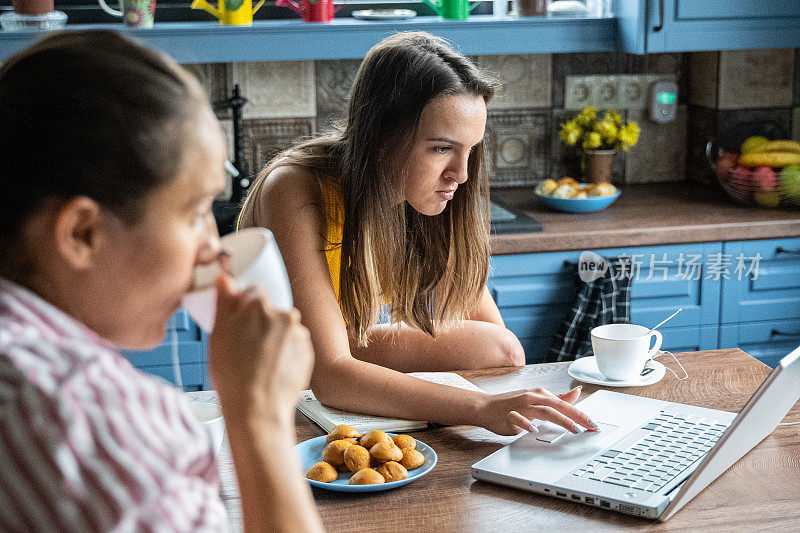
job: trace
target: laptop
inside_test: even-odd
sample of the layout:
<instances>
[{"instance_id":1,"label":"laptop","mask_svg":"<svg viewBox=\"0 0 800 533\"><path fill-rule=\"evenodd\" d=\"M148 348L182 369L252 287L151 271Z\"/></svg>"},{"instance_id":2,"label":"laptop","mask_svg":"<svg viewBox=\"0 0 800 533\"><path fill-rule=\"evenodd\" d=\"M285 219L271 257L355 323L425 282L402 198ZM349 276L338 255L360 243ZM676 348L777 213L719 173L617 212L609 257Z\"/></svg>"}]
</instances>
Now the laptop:
<instances>
[{"instance_id":1,"label":"laptop","mask_svg":"<svg viewBox=\"0 0 800 533\"><path fill-rule=\"evenodd\" d=\"M473 465L471 470L474 478L584 504L662 521L669 518L751 449L770 434L800 397L800 346L780 361L738 414L729 412L601 390L588 396L577 405L599 425L600 431L575 434L546 421L537 433L529 433Z\"/></svg>"}]
</instances>

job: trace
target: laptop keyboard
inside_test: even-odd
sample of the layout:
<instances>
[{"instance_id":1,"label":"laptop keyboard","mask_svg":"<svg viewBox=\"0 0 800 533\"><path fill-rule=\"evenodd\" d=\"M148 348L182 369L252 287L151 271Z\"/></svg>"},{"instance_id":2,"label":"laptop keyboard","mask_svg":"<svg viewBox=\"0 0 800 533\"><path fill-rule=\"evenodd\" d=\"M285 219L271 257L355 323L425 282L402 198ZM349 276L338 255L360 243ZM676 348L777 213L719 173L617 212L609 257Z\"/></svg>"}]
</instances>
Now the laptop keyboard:
<instances>
[{"instance_id":1,"label":"laptop keyboard","mask_svg":"<svg viewBox=\"0 0 800 533\"><path fill-rule=\"evenodd\" d=\"M730 423L689 415L661 412L640 428L648 432L645 436L632 442L626 439L619 448L613 447L574 470L572 475L624 487L656 492L673 480L711 449Z\"/></svg>"}]
</instances>

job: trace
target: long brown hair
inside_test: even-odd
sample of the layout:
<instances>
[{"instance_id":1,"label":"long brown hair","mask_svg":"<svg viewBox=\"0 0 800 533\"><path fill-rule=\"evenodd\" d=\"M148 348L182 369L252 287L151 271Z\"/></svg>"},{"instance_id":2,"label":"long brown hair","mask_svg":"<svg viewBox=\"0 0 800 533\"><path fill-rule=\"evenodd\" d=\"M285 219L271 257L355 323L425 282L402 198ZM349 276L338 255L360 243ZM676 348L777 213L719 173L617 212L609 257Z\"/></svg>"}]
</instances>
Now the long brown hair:
<instances>
[{"instance_id":1,"label":"long brown hair","mask_svg":"<svg viewBox=\"0 0 800 533\"><path fill-rule=\"evenodd\" d=\"M309 140L279 155L260 173L256 186L276 167L293 164L314 172L321 185L327 180L341 190L344 212L342 243L326 243L341 248L339 303L347 326L362 346L367 343L367 330L377 322L381 303L391 302L392 323L403 322L433 335L453 321L463 319L478 303L487 277L489 253L488 186L482 141L473 149L468 162L468 178L441 214L433 216L422 215L405 202L398 204L395 192L404 178L404 166L424 107L438 96L468 94L490 101L497 84L481 73L469 59L453 50L445 40L423 32L406 32L387 37L371 49L362 62L354 82L344 131ZM243 209L257 211L250 201Z\"/></svg>"},{"instance_id":2,"label":"long brown hair","mask_svg":"<svg viewBox=\"0 0 800 533\"><path fill-rule=\"evenodd\" d=\"M200 105L207 105L207 98L196 80L171 59L135 43L112 31L94 30L58 33L48 36L7 60L0 69L0 223L0 274L20 283L29 272L26 258L20 244L24 226L32 215L50 202L66 202L75 196L87 196L117 215L127 224L135 224L142 216L145 196L177 176L185 145L182 140L187 124Z\"/></svg>"}]
</instances>

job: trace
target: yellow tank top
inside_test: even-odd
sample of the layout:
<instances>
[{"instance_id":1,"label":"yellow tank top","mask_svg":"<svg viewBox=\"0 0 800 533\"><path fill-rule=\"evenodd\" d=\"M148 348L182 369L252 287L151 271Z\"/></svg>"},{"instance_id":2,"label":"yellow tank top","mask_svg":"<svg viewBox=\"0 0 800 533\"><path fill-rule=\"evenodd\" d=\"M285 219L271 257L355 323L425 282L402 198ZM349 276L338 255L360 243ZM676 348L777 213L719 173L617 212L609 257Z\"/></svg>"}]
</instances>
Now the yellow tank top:
<instances>
[{"instance_id":1,"label":"yellow tank top","mask_svg":"<svg viewBox=\"0 0 800 533\"><path fill-rule=\"evenodd\" d=\"M337 300L339 300L340 290L341 245L343 236L344 210L343 199L340 190L336 184L323 179L322 185L323 203L326 225L326 232L325 253L331 279Z\"/></svg>"}]
</instances>

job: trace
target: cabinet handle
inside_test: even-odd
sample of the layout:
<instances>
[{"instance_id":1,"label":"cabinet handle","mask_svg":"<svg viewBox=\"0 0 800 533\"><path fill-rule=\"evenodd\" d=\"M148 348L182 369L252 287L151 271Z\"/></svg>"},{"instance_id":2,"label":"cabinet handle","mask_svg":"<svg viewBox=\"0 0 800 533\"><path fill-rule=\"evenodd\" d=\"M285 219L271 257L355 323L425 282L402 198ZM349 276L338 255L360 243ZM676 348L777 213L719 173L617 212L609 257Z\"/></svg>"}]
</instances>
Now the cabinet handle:
<instances>
[{"instance_id":1,"label":"cabinet handle","mask_svg":"<svg viewBox=\"0 0 800 533\"><path fill-rule=\"evenodd\" d=\"M653 32L659 32L663 29L664 21L664 0L659 0L659 24L653 27Z\"/></svg>"},{"instance_id":2,"label":"cabinet handle","mask_svg":"<svg viewBox=\"0 0 800 533\"><path fill-rule=\"evenodd\" d=\"M770 336L777 336L796 337L800 336L800 331L792 331L784 332L774 329L771 332Z\"/></svg>"},{"instance_id":3,"label":"cabinet handle","mask_svg":"<svg viewBox=\"0 0 800 533\"><path fill-rule=\"evenodd\" d=\"M782 247L777 247L775 251L776 255L782 253L796 255L800 255L800 249L793 250L789 249L786 249Z\"/></svg>"}]
</instances>

